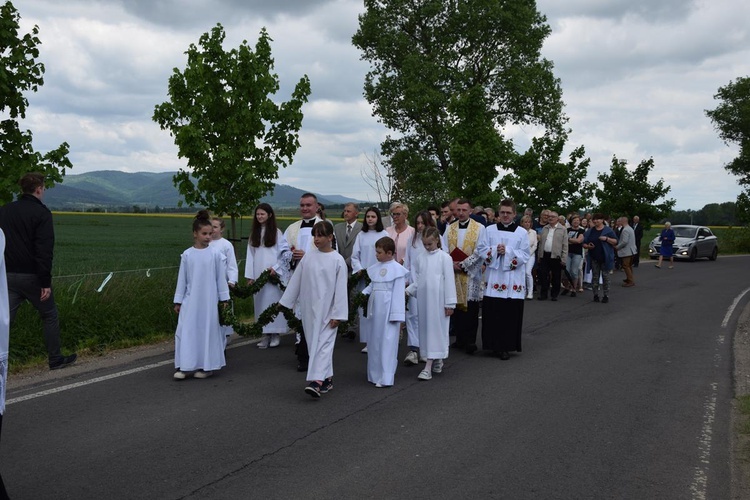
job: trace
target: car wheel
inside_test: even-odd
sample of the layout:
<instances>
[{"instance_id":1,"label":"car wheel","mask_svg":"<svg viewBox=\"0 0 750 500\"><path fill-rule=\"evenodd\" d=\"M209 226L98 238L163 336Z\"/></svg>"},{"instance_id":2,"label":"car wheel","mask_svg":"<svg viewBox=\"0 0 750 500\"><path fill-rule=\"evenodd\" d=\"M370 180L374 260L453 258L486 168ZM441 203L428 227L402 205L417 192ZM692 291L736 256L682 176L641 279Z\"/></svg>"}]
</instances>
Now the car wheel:
<instances>
[{"instance_id":1,"label":"car wheel","mask_svg":"<svg viewBox=\"0 0 750 500\"><path fill-rule=\"evenodd\" d=\"M689 255L689 261L695 261L697 257L697 248L695 247L693 247L690 252Z\"/></svg>"},{"instance_id":2,"label":"car wheel","mask_svg":"<svg viewBox=\"0 0 750 500\"><path fill-rule=\"evenodd\" d=\"M714 261L717 259L718 253L718 247L714 247L714 248L709 259L709 260Z\"/></svg>"}]
</instances>

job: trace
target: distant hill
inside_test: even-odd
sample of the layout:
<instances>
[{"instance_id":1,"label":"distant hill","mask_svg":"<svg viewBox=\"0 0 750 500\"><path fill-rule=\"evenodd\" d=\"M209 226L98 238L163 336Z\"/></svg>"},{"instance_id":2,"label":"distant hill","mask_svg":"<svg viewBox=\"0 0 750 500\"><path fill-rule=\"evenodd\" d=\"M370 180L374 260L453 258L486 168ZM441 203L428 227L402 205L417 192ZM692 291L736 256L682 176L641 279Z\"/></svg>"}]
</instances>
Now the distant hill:
<instances>
[{"instance_id":1,"label":"distant hill","mask_svg":"<svg viewBox=\"0 0 750 500\"><path fill-rule=\"evenodd\" d=\"M44 201L49 208L55 210L82 210L101 209L130 211L134 207L153 209L158 206L162 209L176 208L183 199L171 180L176 172L155 173L143 172L130 173L106 170L73 175L69 174L64 177L64 182L46 191ZM272 195L264 197L260 200L279 208L294 207L298 205L300 196L306 191L287 185L277 184ZM320 202L326 205L335 205L357 200L339 195L321 195L316 193Z\"/></svg>"}]
</instances>

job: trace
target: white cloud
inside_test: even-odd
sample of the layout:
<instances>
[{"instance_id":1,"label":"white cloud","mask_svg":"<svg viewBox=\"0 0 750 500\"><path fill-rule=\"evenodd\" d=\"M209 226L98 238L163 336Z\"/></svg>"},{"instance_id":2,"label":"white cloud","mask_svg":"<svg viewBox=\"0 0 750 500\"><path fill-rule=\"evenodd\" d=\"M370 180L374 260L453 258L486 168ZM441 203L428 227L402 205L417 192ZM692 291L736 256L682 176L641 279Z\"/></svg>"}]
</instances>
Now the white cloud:
<instances>
[{"instance_id":1,"label":"white cloud","mask_svg":"<svg viewBox=\"0 0 750 500\"><path fill-rule=\"evenodd\" d=\"M150 120L155 105L165 101L167 81L174 67L184 68L187 46L220 22L226 28L226 47L236 47L244 38L253 47L262 26L268 28L281 88L275 99L286 100L302 74L310 76L312 89L300 137L301 145L293 165L279 172L279 182L321 193L373 198L369 188L361 179L360 170L386 134L361 95L367 66L351 43L363 5L360 0L289 0L270 2L263 0L67 0L15 0L25 33L37 23L42 41L40 60L46 65L45 86L29 97L31 105L25 124L33 130L35 148L44 151L69 141L75 173L104 169L154 171L175 170L183 165L169 135ZM553 29L542 53L555 64L555 74L561 78L571 134L569 150L583 144L592 160L589 179L608 169L613 154L634 164L653 156L655 163L654 179L663 178L670 186L678 208L699 208L708 203L734 200L740 188L722 166L737 152L722 143L703 112L716 106L713 96L719 87L750 73L750 3L733 0L615 0L540 0L537 4ZM506 131L520 150L527 148L531 137L540 131L533 127L508 127Z\"/></svg>"}]
</instances>

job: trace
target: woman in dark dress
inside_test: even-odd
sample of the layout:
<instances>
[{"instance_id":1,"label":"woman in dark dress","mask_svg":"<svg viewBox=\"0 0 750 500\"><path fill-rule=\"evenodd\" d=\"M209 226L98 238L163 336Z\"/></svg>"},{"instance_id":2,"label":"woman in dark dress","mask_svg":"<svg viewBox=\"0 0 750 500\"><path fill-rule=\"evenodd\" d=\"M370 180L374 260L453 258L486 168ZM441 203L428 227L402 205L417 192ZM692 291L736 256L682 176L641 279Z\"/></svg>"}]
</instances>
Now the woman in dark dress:
<instances>
[{"instance_id":1,"label":"woman in dark dress","mask_svg":"<svg viewBox=\"0 0 750 500\"><path fill-rule=\"evenodd\" d=\"M671 227L671 222L666 222L663 229L660 234L659 240L661 244L659 260L655 267L660 268L664 257L668 257L670 261L669 269L673 268L674 261L673 250L673 245L675 238L675 234Z\"/></svg>"}]
</instances>

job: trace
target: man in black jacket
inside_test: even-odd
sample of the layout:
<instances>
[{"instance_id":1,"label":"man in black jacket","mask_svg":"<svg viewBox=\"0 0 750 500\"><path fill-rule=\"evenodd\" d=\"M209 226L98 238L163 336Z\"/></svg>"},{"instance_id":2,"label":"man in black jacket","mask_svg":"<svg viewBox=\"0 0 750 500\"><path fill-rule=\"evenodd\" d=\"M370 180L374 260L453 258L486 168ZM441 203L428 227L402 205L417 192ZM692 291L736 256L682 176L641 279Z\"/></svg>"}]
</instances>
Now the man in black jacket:
<instances>
[{"instance_id":1,"label":"man in black jacket","mask_svg":"<svg viewBox=\"0 0 750 500\"><path fill-rule=\"evenodd\" d=\"M51 276L54 242L54 231L51 211L42 203L44 191L44 176L39 173L30 173L23 176L20 181L23 194L15 201L0 208L0 225L6 236L5 258L6 262L11 325L20 306L26 299L37 309L43 322L44 333L50 369L58 369L69 365L76 360L77 355L62 356L60 349L60 334L58 314L51 286Z\"/></svg>"}]
</instances>

